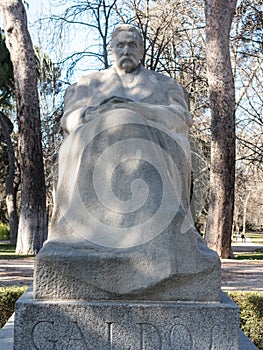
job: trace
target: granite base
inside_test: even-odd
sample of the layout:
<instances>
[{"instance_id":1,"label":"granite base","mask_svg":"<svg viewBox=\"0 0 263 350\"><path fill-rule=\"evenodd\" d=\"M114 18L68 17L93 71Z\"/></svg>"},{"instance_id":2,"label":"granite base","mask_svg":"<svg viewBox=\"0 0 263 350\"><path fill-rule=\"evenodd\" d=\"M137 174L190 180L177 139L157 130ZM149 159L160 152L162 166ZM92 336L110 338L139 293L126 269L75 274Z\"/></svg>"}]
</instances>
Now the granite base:
<instances>
[{"instance_id":1,"label":"granite base","mask_svg":"<svg viewBox=\"0 0 263 350\"><path fill-rule=\"evenodd\" d=\"M239 323L239 309L230 299L223 294L221 303L185 302L170 302L98 301L34 301L32 295L32 291L28 291L16 302L14 345L15 350L63 350L67 349L82 350L191 350L239 350L239 340L240 336Z\"/></svg>"}]
</instances>

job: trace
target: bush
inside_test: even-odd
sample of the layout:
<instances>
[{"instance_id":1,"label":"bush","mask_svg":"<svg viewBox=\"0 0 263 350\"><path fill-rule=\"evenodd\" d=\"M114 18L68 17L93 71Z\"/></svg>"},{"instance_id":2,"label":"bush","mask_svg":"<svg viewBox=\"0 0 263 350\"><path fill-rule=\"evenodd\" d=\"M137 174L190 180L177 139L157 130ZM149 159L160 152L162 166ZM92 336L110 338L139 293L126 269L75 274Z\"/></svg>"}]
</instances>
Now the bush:
<instances>
[{"instance_id":1,"label":"bush","mask_svg":"<svg viewBox=\"0 0 263 350\"><path fill-rule=\"evenodd\" d=\"M263 293L255 292L227 292L227 295L239 306L240 310L240 322L241 328L244 332L258 348L259 350L263 350ZM20 296L25 292L28 286L20 287L15 286L13 287L0 287L0 328L2 328L7 321L11 316L14 311L15 303Z\"/></svg>"},{"instance_id":2,"label":"bush","mask_svg":"<svg viewBox=\"0 0 263 350\"><path fill-rule=\"evenodd\" d=\"M9 226L6 224L0 223L0 240L9 240L10 238L10 233Z\"/></svg>"},{"instance_id":3,"label":"bush","mask_svg":"<svg viewBox=\"0 0 263 350\"><path fill-rule=\"evenodd\" d=\"M240 324L241 328L244 332L259 349L259 350L263 350L263 293L255 292L227 292L228 296L239 306L240 310Z\"/></svg>"},{"instance_id":4,"label":"bush","mask_svg":"<svg viewBox=\"0 0 263 350\"><path fill-rule=\"evenodd\" d=\"M15 286L11 287L0 287L0 328L2 328L7 321L11 316L13 314L14 310L15 303L20 296L25 292L28 287L26 286L20 287Z\"/></svg>"}]
</instances>

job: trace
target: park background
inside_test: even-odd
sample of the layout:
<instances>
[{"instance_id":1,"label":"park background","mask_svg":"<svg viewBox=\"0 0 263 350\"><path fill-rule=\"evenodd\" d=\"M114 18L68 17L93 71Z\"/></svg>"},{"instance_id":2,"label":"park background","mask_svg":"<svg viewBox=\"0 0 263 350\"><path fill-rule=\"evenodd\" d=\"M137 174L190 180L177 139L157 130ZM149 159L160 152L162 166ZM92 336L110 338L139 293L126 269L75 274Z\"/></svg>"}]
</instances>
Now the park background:
<instances>
[{"instance_id":1,"label":"park background","mask_svg":"<svg viewBox=\"0 0 263 350\"><path fill-rule=\"evenodd\" d=\"M192 202L197 228L208 243L223 258L233 258L231 242L249 239L262 245L263 217L263 174L262 170L263 100L263 23L262 0L226 1L220 17L220 6L218 1L196 1L190 3L184 0L166 1L73 1L31 1L23 2L28 15L29 34L33 42L37 73L37 86L41 127L41 141L43 153L46 217L51 217L57 173L57 153L64 136L59 124L63 111L63 98L65 89L89 71L108 68L112 62L108 51L110 36L116 24L125 22L136 25L142 32L145 45L144 65L178 80L188 90L190 111L194 122L191 133L194 166L193 183L194 192ZM46 237L39 238L34 230L28 234L21 223L21 214L24 208L22 203L28 203L30 195L21 189L26 178L23 161L27 154L22 158L18 144L21 140L21 118L15 94L15 78L12 63L6 45L7 39L4 30L4 23L0 22L1 31L0 70L0 104L1 108L0 151L1 174L0 181L0 239L10 239L11 246L2 250L16 246L16 253L22 255L36 254ZM223 161L218 163L224 176L221 180L225 186L219 186L215 177L210 176L217 160L212 156L216 149L215 141L220 143ZM214 103L211 99L212 73L217 73L215 80L226 100ZM213 188L230 200L219 203L218 213L212 210L211 195ZM208 51L207 41L214 37L214 47L219 43L226 46L213 62L213 55L219 52ZM228 56L231 63L235 94L228 95L224 88L232 83L231 79L227 80ZM248 255L244 258L262 259L262 247ZM259 295L257 315L262 318L262 296ZM34 149L38 131L27 145L29 149ZM249 317L255 329L259 329L258 322ZM228 17L229 32L222 30ZM39 164L35 163L34 167L40 178ZM34 189L36 202L41 191ZM220 76L227 81L221 87ZM209 8L215 10L209 18ZM262 325L259 337L262 345ZM30 184L37 179L33 176ZM41 242L38 246L34 242ZM212 72L215 67L218 71Z\"/></svg>"}]
</instances>

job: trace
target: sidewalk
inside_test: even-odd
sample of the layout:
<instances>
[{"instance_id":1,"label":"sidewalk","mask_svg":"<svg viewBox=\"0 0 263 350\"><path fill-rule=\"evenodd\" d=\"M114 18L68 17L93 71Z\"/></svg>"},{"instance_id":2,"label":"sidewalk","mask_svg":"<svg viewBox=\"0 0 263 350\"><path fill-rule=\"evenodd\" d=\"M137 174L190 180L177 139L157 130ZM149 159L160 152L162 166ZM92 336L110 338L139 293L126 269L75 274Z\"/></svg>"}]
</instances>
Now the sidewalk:
<instances>
[{"instance_id":1,"label":"sidewalk","mask_svg":"<svg viewBox=\"0 0 263 350\"><path fill-rule=\"evenodd\" d=\"M226 259L222 259L222 270L221 272L222 288L225 292L226 290L233 291L263 291L263 260L244 260ZM238 243L233 243L232 248L234 253L247 252L252 252L259 248L263 248L263 245L260 245L249 242L236 242Z\"/></svg>"},{"instance_id":2,"label":"sidewalk","mask_svg":"<svg viewBox=\"0 0 263 350\"><path fill-rule=\"evenodd\" d=\"M263 291L263 260L246 260L222 259L222 289L224 290ZM0 259L0 287L16 285L20 286L32 284L33 278L34 258L19 258L17 259ZM234 253L243 252L251 252L263 246L251 243L250 242L244 243L239 242L232 245Z\"/></svg>"},{"instance_id":3,"label":"sidewalk","mask_svg":"<svg viewBox=\"0 0 263 350\"><path fill-rule=\"evenodd\" d=\"M0 259L0 287L11 286L17 285L18 286L30 285L33 280L34 258L31 257L29 258L3 259Z\"/></svg>"}]
</instances>

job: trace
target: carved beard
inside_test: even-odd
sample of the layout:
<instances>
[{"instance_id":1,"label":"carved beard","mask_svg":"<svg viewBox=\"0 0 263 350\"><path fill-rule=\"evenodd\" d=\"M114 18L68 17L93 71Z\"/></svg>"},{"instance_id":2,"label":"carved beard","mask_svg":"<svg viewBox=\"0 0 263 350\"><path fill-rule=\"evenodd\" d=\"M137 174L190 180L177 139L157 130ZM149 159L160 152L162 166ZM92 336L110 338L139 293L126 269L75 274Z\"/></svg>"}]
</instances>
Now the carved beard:
<instances>
[{"instance_id":1,"label":"carved beard","mask_svg":"<svg viewBox=\"0 0 263 350\"><path fill-rule=\"evenodd\" d=\"M126 71L124 72L131 72L136 69L139 64L139 62L135 56L131 55L127 56L127 55L123 56L118 60L118 66L122 69Z\"/></svg>"}]
</instances>

